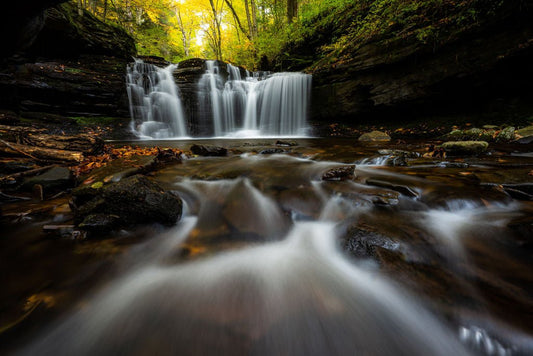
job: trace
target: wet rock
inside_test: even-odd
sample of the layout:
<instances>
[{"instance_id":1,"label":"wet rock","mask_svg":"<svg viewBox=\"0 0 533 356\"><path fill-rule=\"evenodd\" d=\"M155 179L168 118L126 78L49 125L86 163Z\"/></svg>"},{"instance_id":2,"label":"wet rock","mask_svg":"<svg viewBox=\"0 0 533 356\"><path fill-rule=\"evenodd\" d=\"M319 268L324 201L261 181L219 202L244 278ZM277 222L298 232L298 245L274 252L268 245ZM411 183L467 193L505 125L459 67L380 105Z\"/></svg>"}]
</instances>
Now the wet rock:
<instances>
[{"instance_id":1,"label":"wet rock","mask_svg":"<svg viewBox=\"0 0 533 356\"><path fill-rule=\"evenodd\" d=\"M274 202L267 198L258 194L250 184L246 180L242 180L232 188L225 200L225 203L222 208L222 215L232 230L236 232L238 236L248 237L254 239L277 238L281 238L290 225L289 219Z\"/></svg>"},{"instance_id":2,"label":"wet rock","mask_svg":"<svg viewBox=\"0 0 533 356\"><path fill-rule=\"evenodd\" d=\"M499 142L509 142L515 140L515 128L513 127L507 127L500 131L496 137L496 141Z\"/></svg>"},{"instance_id":3,"label":"wet rock","mask_svg":"<svg viewBox=\"0 0 533 356\"><path fill-rule=\"evenodd\" d=\"M266 149L259 152L259 154L265 155L274 154L279 154L286 153L286 151L282 149L278 148L269 148L271 149Z\"/></svg>"},{"instance_id":4,"label":"wet rock","mask_svg":"<svg viewBox=\"0 0 533 356\"><path fill-rule=\"evenodd\" d=\"M533 201L533 184L524 183L522 184L503 184L502 186L505 192L506 192L513 198L518 200Z\"/></svg>"},{"instance_id":5,"label":"wet rock","mask_svg":"<svg viewBox=\"0 0 533 356\"><path fill-rule=\"evenodd\" d=\"M391 137L387 134L383 132L379 131L372 131L372 132L361 135L358 140L361 141L368 141L372 142L376 141L378 142L383 141L390 141Z\"/></svg>"},{"instance_id":6,"label":"wet rock","mask_svg":"<svg viewBox=\"0 0 533 356\"><path fill-rule=\"evenodd\" d=\"M284 141L278 140L276 143L277 146L287 147L291 147L299 145L298 144L298 143L294 141Z\"/></svg>"},{"instance_id":7,"label":"wet rock","mask_svg":"<svg viewBox=\"0 0 533 356\"><path fill-rule=\"evenodd\" d=\"M445 150L447 154L452 156L471 155L477 155L485 152L488 148L489 144L484 141L451 141L443 143L441 147Z\"/></svg>"},{"instance_id":8,"label":"wet rock","mask_svg":"<svg viewBox=\"0 0 533 356\"><path fill-rule=\"evenodd\" d=\"M75 237L75 231L76 226L68 224L69 225L47 225L43 226L43 232L51 236L53 236L61 238L71 238Z\"/></svg>"},{"instance_id":9,"label":"wet rock","mask_svg":"<svg viewBox=\"0 0 533 356\"><path fill-rule=\"evenodd\" d=\"M516 142L522 144L529 144L533 143L533 136L529 136L527 137L523 137L517 140Z\"/></svg>"},{"instance_id":10,"label":"wet rock","mask_svg":"<svg viewBox=\"0 0 533 356\"><path fill-rule=\"evenodd\" d=\"M322 180L327 181L340 181L353 179L355 176L354 169L355 171L355 166L346 166L338 167L330 169L323 174L322 176Z\"/></svg>"},{"instance_id":11,"label":"wet rock","mask_svg":"<svg viewBox=\"0 0 533 356\"><path fill-rule=\"evenodd\" d=\"M86 216L83 220L78 226L81 230L87 231L93 234L98 233L106 233L115 230L120 227L120 217L116 215L110 214L93 214Z\"/></svg>"},{"instance_id":12,"label":"wet rock","mask_svg":"<svg viewBox=\"0 0 533 356\"><path fill-rule=\"evenodd\" d=\"M72 187L74 181L71 174L70 170L66 167L54 167L40 175L28 178L25 179L22 185L22 189L29 190L33 189L34 185L40 185L45 193L70 188Z\"/></svg>"},{"instance_id":13,"label":"wet rock","mask_svg":"<svg viewBox=\"0 0 533 356\"><path fill-rule=\"evenodd\" d=\"M402 150L392 149L381 149L377 151L379 152L378 153L382 155L401 156L408 158L417 158L421 156L418 152L414 152Z\"/></svg>"},{"instance_id":14,"label":"wet rock","mask_svg":"<svg viewBox=\"0 0 533 356\"><path fill-rule=\"evenodd\" d=\"M296 215L297 218L307 218L318 219L322 210L323 204L322 200L318 192L312 187L305 187L303 186L296 189L287 189L282 191L279 196L279 200L282 208Z\"/></svg>"},{"instance_id":15,"label":"wet rock","mask_svg":"<svg viewBox=\"0 0 533 356\"><path fill-rule=\"evenodd\" d=\"M366 180L366 184L379 187L390 189L398 192L406 196L411 197L418 197L419 195L416 191L409 187L408 186L400 185L385 181L373 178L370 178Z\"/></svg>"},{"instance_id":16,"label":"wet rock","mask_svg":"<svg viewBox=\"0 0 533 356\"><path fill-rule=\"evenodd\" d=\"M117 226L122 226L147 223L159 223L172 226L181 216L182 208L182 200L173 193L163 191L160 186L141 175L134 175L118 182L102 186L98 185L84 186L74 190L71 206L75 214L75 222L83 223L100 228L106 224L113 222ZM84 221L91 215L95 215L86 222ZM117 216L110 219L110 215ZM103 215L108 215L104 219Z\"/></svg>"},{"instance_id":17,"label":"wet rock","mask_svg":"<svg viewBox=\"0 0 533 356\"><path fill-rule=\"evenodd\" d=\"M378 151L379 154L389 156L389 158L386 162L386 166L408 166L408 159L415 159L420 157L420 153L401 150L395 150L383 149Z\"/></svg>"},{"instance_id":18,"label":"wet rock","mask_svg":"<svg viewBox=\"0 0 533 356\"><path fill-rule=\"evenodd\" d=\"M208 145L198 145L196 144L192 146L191 145L190 149L193 154L200 156L227 156L227 149L223 147L214 146Z\"/></svg>"},{"instance_id":19,"label":"wet rock","mask_svg":"<svg viewBox=\"0 0 533 356\"><path fill-rule=\"evenodd\" d=\"M400 247L399 243L388 237L378 233L357 227L352 227L347 232L343 241L343 250L356 257L363 257L361 258L369 257L376 258L376 247L380 247L392 251L396 251Z\"/></svg>"}]
</instances>

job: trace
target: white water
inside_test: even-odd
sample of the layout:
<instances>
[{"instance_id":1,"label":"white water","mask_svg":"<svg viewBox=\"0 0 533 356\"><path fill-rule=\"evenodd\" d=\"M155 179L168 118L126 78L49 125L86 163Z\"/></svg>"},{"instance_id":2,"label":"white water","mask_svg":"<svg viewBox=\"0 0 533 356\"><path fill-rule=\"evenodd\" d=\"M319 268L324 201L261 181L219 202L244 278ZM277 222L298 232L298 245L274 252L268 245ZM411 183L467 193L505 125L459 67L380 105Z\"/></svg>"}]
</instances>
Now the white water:
<instances>
[{"instance_id":1,"label":"white water","mask_svg":"<svg viewBox=\"0 0 533 356\"><path fill-rule=\"evenodd\" d=\"M183 137L187 135L185 124L185 118L179 96L178 89L175 84L172 73L176 69L177 65L171 65L165 68L159 68L153 65L144 63L140 60L135 60L132 66L128 66L126 79L128 96L130 105L130 113L132 120L132 130L141 138L154 138L159 139L164 138Z\"/></svg>"},{"instance_id":2,"label":"white water","mask_svg":"<svg viewBox=\"0 0 533 356\"><path fill-rule=\"evenodd\" d=\"M60 321L40 338L19 353L23 355L148 355L354 355L468 355L455 335L421 306L413 296L401 291L377 273L351 264L338 249L336 228L340 222L332 212L342 207L342 199L334 197L326 203L320 220L312 222L296 222L287 234L276 228L276 223L282 219L277 205L245 179L212 182L184 181L177 185L194 216L185 218L172 232L155 237L139 250L126 258L134 265L129 272L83 304L82 308ZM203 229L220 214L227 216L227 207L233 207L239 196L243 203L238 207L245 222L240 228L245 230L247 225L259 220L262 229L277 231L279 241L268 240L260 244L186 262L171 262L178 246L187 239L194 241L198 229Z\"/></svg>"},{"instance_id":3,"label":"white water","mask_svg":"<svg viewBox=\"0 0 533 356\"><path fill-rule=\"evenodd\" d=\"M278 73L271 75L265 73L261 75L246 73L246 77L242 80L239 68L231 65L227 66L228 77L225 82L216 61L206 61L207 69L199 83L199 100L201 105L209 107L203 120L212 123L212 132L215 137L231 136L236 137L287 136L305 136L307 128L307 115L311 85L311 76L300 73Z\"/></svg>"}]
</instances>

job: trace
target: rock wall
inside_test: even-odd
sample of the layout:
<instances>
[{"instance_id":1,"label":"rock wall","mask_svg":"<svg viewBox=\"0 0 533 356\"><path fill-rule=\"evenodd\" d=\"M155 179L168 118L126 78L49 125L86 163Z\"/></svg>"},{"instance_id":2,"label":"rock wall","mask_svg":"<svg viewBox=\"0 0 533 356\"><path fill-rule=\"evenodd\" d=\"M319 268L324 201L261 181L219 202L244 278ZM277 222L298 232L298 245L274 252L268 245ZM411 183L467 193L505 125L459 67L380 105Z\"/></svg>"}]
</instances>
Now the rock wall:
<instances>
[{"instance_id":1,"label":"rock wall","mask_svg":"<svg viewBox=\"0 0 533 356\"><path fill-rule=\"evenodd\" d=\"M78 16L76 6L71 3L65 3L47 9L41 16L43 20L37 34L27 46L18 48L16 55L2 59L3 63L0 67L0 109L13 111L23 118L41 118L45 121L62 116L129 116L125 80L126 65L136 53L134 39L121 29L102 22L87 12L82 16Z\"/></svg>"},{"instance_id":2,"label":"rock wall","mask_svg":"<svg viewBox=\"0 0 533 356\"><path fill-rule=\"evenodd\" d=\"M312 119L319 122L335 120L353 123L367 122L372 119L387 120L411 118L415 116L442 114L468 114L510 110L523 103L527 105L533 93L531 84L533 77L533 11L518 11L514 9L477 26L472 30L462 32L456 36L451 36L441 45L436 47L422 43L415 38L387 38L364 45L346 63L313 74Z\"/></svg>"}]
</instances>

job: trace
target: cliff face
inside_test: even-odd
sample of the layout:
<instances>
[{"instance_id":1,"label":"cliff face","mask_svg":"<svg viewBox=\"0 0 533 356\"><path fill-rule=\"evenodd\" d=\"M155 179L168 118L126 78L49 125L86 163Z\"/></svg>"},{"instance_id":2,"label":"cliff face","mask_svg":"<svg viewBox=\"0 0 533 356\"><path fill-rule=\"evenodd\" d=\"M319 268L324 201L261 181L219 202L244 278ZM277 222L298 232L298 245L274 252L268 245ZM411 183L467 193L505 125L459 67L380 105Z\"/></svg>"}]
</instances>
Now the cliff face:
<instances>
[{"instance_id":1,"label":"cliff face","mask_svg":"<svg viewBox=\"0 0 533 356\"><path fill-rule=\"evenodd\" d=\"M477 20L476 24L464 29L454 29L434 42L423 42L414 35L406 35L402 29L370 39L343 56L341 60L315 64L304 70L313 73L312 119L321 122L333 120L357 123L374 119L383 120L411 118L417 116L448 114L480 114L494 112L508 113L521 105L528 105L532 96L533 64L533 6L526 6L525 2L516 1L513 5L500 8L498 13ZM313 51L308 48L301 52L308 57ZM293 55L298 56L298 48Z\"/></svg>"},{"instance_id":2,"label":"cliff face","mask_svg":"<svg viewBox=\"0 0 533 356\"><path fill-rule=\"evenodd\" d=\"M21 117L41 118L60 116L128 116L128 110L124 76L127 64L136 53L135 45L133 39L121 29L104 23L87 13L82 16L78 16L76 7L70 3L64 3L48 9L42 14L43 21L37 35L25 47L18 47L17 55L4 59L4 63L0 68L0 109L14 111Z\"/></svg>"}]
</instances>

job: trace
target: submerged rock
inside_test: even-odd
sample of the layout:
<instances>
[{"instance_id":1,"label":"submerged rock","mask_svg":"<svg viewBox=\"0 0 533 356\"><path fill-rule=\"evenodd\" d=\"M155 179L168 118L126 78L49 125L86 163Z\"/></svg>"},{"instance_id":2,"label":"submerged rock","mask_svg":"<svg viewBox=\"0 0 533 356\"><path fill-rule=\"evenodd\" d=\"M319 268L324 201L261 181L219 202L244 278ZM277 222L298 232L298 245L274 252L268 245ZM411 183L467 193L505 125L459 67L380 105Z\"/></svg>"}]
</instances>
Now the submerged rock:
<instances>
[{"instance_id":1,"label":"submerged rock","mask_svg":"<svg viewBox=\"0 0 533 356\"><path fill-rule=\"evenodd\" d=\"M372 141L370 142L379 141L390 141L391 137L387 134L383 132L379 131L372 131L372 132L361 135L358 140L361 141Z\"/></svg>"},{"instance_id":2,"label":"submerged rock","mask_svg":"<svg viewBox=\"0 0 533 356\"><path fill-rule=\"evenodd\" d=\"M383 235L378 233L354 226L348 230L343 240L343 250L356 257L365 258L369 257L377 259L376 254L376 248L378 247L393 251L399 250L400 244L389 237Z\"/></svg>"},{"instance_id":3,"label":"submerged rock","mask_svg":"<svg viewBox=\"0 0 533 356\"><path fill-rule=\"evenodd\" d=\"M278 140L276 143L277 146L287 147L298 146L298 143L294 141L284 141Z\"/></svg>"},{"instance_id":4,"label":"submerged rock","mask_svg":"<svg viewBox=\"0 0 533 356\"><path fill-rule=\"evenodd\" d=\"M338 167L330 169L323 174L322 176L322 180L327 181L339 181L345 180L352 179L356 176L354 172L355 166L341 166L343 167Z\"/></svg>"},{"instance_id":5,"label":"submerged rock","mask_svg":"<svg viewBox=\"0 0 533 356\"><path fill-rule=\"evenodd\" d=\"M196 144L192 146L191 145L190 149L193 154L200 156L227 156L227 149L223 147L214 146L208 145L198 145Z\"/></svg>"},{"instance_id":6,"label":"submerged rock","mask_svg":"<svg viewBox=\"0 0 533 356\"><path fill-rule=\"evenodd\" d=\"M182 202L180 198L172 193L163 191L161 187L140 174L123 179L119 182L103 186L95 184L78 188L73 191L72 207L75 214L76 222L81 223L80 227L99 231L132 224L157 223L172 225L181 217L182 209Z\"/></svg>"},{"instance_id":7,"label":"submerged rock","mask_svg":"<svg viewBox=\"0 0 533 356\"><path fill-rule=\"evenodd\" d=\"M443 143L441 147L445 150L448 155L477 155L485 152L488 148L489 144L484 141L451 141Z\"/></svg>"},{"instance_id":8,"label":"submerged rock","mask_svg":"<svg viewBox=\"0 0 533 356\"><path fill-rule=\"evenodd\" d=\"M278 148L268 148L270 149L266 149L259 152L259 154L265 155L272 154L279 154L286 153L286 151L282 149Z\"/></svg>"},{"instance_id":9,"label":"submerged rock","mask_svg":"<svg viewBox=\"0 0 533 356\"><path fill-rule=\"evenodd\" d=\"M406 196L411 197L418 197L419 195L415 190L407 186L403 185L396 184L389 182L373 178L370 178L366 180L366 184L379 187L390 189L398 192Z\"/></svg>"}]
</instances>

